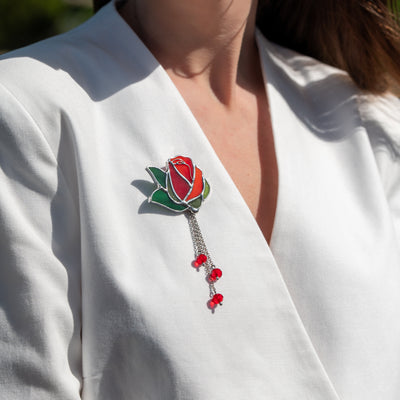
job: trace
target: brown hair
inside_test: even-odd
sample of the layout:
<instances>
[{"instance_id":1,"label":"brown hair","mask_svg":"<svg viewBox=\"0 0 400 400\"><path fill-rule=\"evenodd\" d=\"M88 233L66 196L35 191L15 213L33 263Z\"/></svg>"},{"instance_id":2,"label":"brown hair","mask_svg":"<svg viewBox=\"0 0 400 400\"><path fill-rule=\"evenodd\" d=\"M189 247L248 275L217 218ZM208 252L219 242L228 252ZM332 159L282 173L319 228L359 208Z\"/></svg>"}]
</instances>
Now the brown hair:
<instances>
[{"instance_id":1,"label":"brown hair","mask_svg":"<svg viewBox=\"0 0 400 400\"><path fill-rule=\"evenodd\" d=\"M390 82L400 84L400 41L399 26L394 16L389 10L387 2L382 0L326 0L322 1L310 0L260 0L257 23L259 28L267 38L281 45L315 58L321 61L347 71L359 88L374 93L382 93L388 89Z\"/></svg>"},{"instance_id":2,"label":"brown hair","mask_svg":"<svg viewBox=\"0 0 400 400\"><path fill-rule=\"evenodd\" d=\"M399 26L389 8L386 0L260 0L257 17L257 24L259 28L267 38L281 45L315 58L321 61L347 71L359 88L375 93L381 93L387 90L391 82L396 82L400 87L400 39ZM93 0L95 11L111 0ZM397 0L387 0L395 7Z\"/></svg>"}]
</instances>

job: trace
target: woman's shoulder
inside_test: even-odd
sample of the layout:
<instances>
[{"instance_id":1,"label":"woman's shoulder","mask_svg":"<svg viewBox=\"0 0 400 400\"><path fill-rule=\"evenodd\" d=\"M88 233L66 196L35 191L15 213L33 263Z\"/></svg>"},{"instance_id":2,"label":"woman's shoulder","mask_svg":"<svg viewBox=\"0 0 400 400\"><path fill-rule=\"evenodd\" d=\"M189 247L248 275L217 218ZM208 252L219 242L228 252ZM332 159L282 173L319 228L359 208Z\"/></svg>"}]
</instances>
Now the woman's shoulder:
<instances>
[{"instance_id":1,"label":"woman's shoulder","mask_svg":"<svg viewBox=\"0 0 400 400\"><path fill-rule=\"evenodd\" d=\"M40 94L45 96L48 89L54 97L57 93L57 87L68 82L71 86L77 81L73 79L79 74L81 76L89 73L90 69L92 74L96 66L96 44L91 41L88 35L84 25L71 31L4 54L0 56L0 83L18 96L18 92L30 90L30 95Z\"/></svg>"},{"instance_id":2,"label":"woman's shoulder","mask_svg":"<svg viewBox=\"0 0 400 400\"><path fill-rule=\"evenodd\" d=\"M366 94L362 94L358 96L360 116L364 127L368 135L382 182L382 184L390 206L397 216L397 227L400 235L400 99L391 94L380 95L380 96Z\"/></svg>"},{"instance_id":3,"label":"woman's shoulder","mask_svg":"<svg viewBox=\"0 0 400 400\"><path fill-rule=\"evenodd\" d=\"M33 112L48 113L51 108L61 109L82 106L87 107L113 95L132 83L151 75L157 64L145 47L118 13L114 4L110 3L80 26L68 32L0 56L0 85L7 89L18 101Z\"/></svg>"},{"instance_id":4,"label":"woman's shoulder","mask_svg":"<svg viewBox=\"0 0 400 400\"><path fill-rule=\"evenodd\" d=\"M268 60L264 63L269 83L284 100L302 123L316 136L335 143L347 139L351 140L353 135L364 136L365 140L360 141L370 148L371 161L376 164L377 170L381 178L382 186L392 210L396 210L400 222L400 101L395 95L388 93L377 95L367 93L358 88L350 78L347 72L313 58L268 41L260 33L258 39L263 55ZM356 165L358 155L356 150L353 157Z\"/></svg>"},{"instance_id":5,"label":"woman's shoulder","mask_svg":"<svg viewBox=\"0 0 400 400\"><path fill-rule=\"evenodd\" d=\"M91 110L97 102L112 92L110 88L115 82L119 74L118 65L118 56L122 51L118 47L118 42L121 38L121 33L115 26L121 24L111 4L80 26L68 32L4 54L0 56L0 118L7 114L8 120L14 116L15 121L19 120L18 110L13 111L8 109L5 99L12 99L18 105L18 109L31 116L31 120L49 137L55 136L60 127L60 116L65 115L83 117L90 114Z\"/></svg>"},{"instance_id":6,"label":"woman's shoulder","mask_svg":"<svg viewBox=\"0 0 400 400\"><path fill-rule=\"evenodd\" d=\"M321 88L325 85L334 83L337 89L341 89L342 86L348 89L353 89L354 85L347 72L331 65L325 63L310 56L298 52L271 41L263 35L261 31L257 29L256 34L257 41L262 54L267 57L270 63L281 78L289 81L304 89L308 89L312 86L314 88ZM328 94L332 96L333 92Z\"/></svg>"},{"instance_id":7,"label":"woman's shoulder","mask_svg":"<svg viewBox=\"0 0 400 400\"><path fill-rule=\"evenodd\" d=\"M60 116L64 110L74 104L79 104L84 94L74 76L79 64L83 61L84 55L70 38L71 34L63 34L2 55L0 59L0 118L7 118L9 124L18 124L20 120L24 122L26 131L33 131L33 124L48 138L55 136L58 128ZM9 105L12 100L14 106L11 110ZM22 119L22 114L30 117ZM79 74L85 79L83 71ZM89 71L85 74L89 77Z\"/></svg>"},{"instance_id":8,"label":"woman's shoulder","mask_svg":"<svg viewBox=\"0 0 400 400\"><path fill-rule=\"evenodd\" d=\"M83 90L93 88L106 78L113 79L115 64L112 59L117 58L125 52L124 44L126 44L125 32L127 28L111 3L81 25L68 32L61 34L0 56L0 83L14 93L18 97L26 92L29 96L56 97L58 93L67 90L82 88Z\"/></svg>"},{"instance_id":9,"label":"woman's shoulder","mask_svg":"<svg viewBox=\"0 0 400 400\"><path fill-rule=\"evenodd\" d=\"M327 121L331 115L330 122L343 123L345 119L351 120L354 126L360 125L366 129L373 145L381 144L386 141L388 146L399 155L400 137L400 99L390 93L376 95L365 92L357 87L346 71L322 62L316 59L269 41L260 33L257 33L272 66L268 66L267 76L272 77L272 85L277 87L287 97L287 101L292 103L296 109L301 107L296 107L300 102L303 106L301 110L309 112L308 118L313 117L320 120L322 115Z\"/></svg>"},{"instance_id":10,"label":"woman's shoulder","mask_svg":"<svg viewBox=\"0 0 400 400\"><path fill-rule=\"evenodd\" d=\"M361 93L358 97L360 116L364 126L367 130L372 143L377 149L383 151L384 149L391 154L392 158L396 159L400 159L400 99L393 94L389 93L382 95L376 95Z\"/></svg>"}]
</instances>

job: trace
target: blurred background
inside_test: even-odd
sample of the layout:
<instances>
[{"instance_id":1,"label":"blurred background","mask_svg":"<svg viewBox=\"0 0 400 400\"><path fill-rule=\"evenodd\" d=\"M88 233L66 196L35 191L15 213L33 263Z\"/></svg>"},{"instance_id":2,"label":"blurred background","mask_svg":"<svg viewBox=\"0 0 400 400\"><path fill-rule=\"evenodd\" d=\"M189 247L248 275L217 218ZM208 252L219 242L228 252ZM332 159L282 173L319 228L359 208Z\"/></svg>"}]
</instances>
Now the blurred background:
<instances>
[{"instance_id":1,"label":"blurred background","mask_svg":"<svg viewBox=\"0 0 400 400\"><path fill-rule=\"evenodd\" d=\"M92 0L0 0L0 53L15 49L32 43L37 41L69 30L83 22L93 14Z\"/></svg>"}]
</instances>

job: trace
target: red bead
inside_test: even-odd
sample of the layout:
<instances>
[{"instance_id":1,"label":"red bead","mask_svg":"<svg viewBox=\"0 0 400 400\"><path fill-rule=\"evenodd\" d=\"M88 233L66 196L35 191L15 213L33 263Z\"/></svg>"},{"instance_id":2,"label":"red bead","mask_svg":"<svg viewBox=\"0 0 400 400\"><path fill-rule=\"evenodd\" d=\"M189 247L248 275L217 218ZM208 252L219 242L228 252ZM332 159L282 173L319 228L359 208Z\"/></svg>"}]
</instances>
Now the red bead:
<instances>
[{"instance_id":1,"label":"red bead","mask_svg":"<svg viewBox=\"0 0 400 400\"><path fill-rule=\"evenodd\" d=\"M209 276L209 280L210 282L214 282L218 280L222 275L222 271L218 268L214 268L211 272Z\"/></svg>"},{"instance_id":2,"label":"red bead","mask_svg":"<svg viewBox=\"0 0 400 400\"><path fill-rule=\"evenodd\" d=\"M215 304L215 305L220 304L222 303L223 299L224 298L222 294L216 293L218 294L215 294L211 300L211 302Z\"/></svg>"},{"instance_id":3,"label":"red bead","mask_svg":"<svg viewBox=\"0 0 400 400\"><path fill-rule=\"evenodd\" d=\"M201 265L207 261L207 256L205 254L202 254L198 255L198 256L194 262L194 266L196 267L200 267Z\"/></svg>"}]
</instances>

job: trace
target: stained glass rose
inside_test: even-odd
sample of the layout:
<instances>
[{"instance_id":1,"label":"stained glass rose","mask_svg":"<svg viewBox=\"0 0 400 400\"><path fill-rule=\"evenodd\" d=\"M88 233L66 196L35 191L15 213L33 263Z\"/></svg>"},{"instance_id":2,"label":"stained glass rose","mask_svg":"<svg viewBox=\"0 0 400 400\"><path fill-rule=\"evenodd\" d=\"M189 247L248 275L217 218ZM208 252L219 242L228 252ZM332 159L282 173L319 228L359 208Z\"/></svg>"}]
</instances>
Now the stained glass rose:
<instances>
[{"instance_id":1,"label":"stained glass rose","mask_svg":"<svg viewBox=\"0 0 400 400\"><path fill-rule=\"evenodd\" d=\"M210 191L210 187L207 181L203 176L202 170L194 164L191 158L183 156L177 156L168 160L166 168L162 169L155 167L148 167L147 169L157 186L156 190L152 194L149 198L149 202L155 203L174 211L179 212L189 210L197 212L203 201L208 195Z\"/></svg>"}]
</instances>

